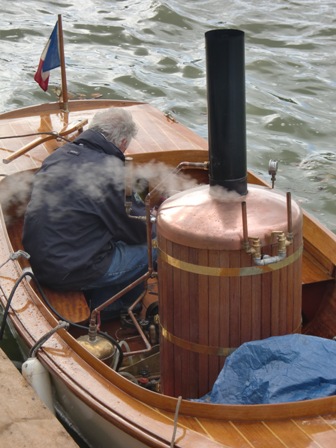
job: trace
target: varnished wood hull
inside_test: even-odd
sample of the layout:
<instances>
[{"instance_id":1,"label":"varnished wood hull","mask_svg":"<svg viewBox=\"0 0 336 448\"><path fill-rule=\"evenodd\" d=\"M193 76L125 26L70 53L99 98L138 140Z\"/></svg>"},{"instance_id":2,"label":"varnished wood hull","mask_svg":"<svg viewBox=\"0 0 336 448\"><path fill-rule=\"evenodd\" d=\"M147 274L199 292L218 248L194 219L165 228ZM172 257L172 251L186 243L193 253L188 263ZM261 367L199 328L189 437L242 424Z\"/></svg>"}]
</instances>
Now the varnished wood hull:
<instances>
[{"instance_id":1,"label":"varnished wood hull","mask_svg":"<svg viewBox=\"0 0 336 448\"><path fill-rule=\"evenodd\" d=\"M46 343L38 353L38 357L50 373L60 402L84 435L95 447L144 446L159 447L170 446L174 428L174 417L178 402L176 398L162 395L142 388L124 378L86 351L69 332L61 330ZM302 402L267 405L244 406L240 405L215 405L182 400L178 414L175 447L207 447L224 446L237 448L278 446L303 447L312 446L330 448L336 446L336 396ZM90 118L97 109L112 106L129 107L139 128L138 137L129 150L137 162L159 160L174 166L184 160L201 162L207 160L207 142L153 108L145 104L93 100L70 102L70 112L63 113L57 104L38 106L0 115L0 136L6 136L33 133L39 131L59 131L75 121ZM336 256L336 236L304 213L303 235L304 243L302 274L302 290L304 323L303 332L330 338L336 334L335 310L336 306L335 272ZM38 339L56 325L58 320L39 298L29 283L25 279L18 287L11 304L9 319L17 334L28 348L32 347ZM2 175L9 175L37 168L45 157L61 143L51 139L33 149L28 153L2 166ZM22 272L22 265L16 261L10 261L1 268L0 277L2 291L0 297L4 307L15 282ZM9 237L4 216L2 216L0 230L0 264L4 263L16 247ZM36 136L1 140L1 156L4 160L14 151L31 142ZM0 184L2 210L8 210L9 184L8 179ZM23 190L23 181L16 178L14 185L17 193ZM249 172L249 182L263 185L262 181Z\"/></svg>"}]
</instances>

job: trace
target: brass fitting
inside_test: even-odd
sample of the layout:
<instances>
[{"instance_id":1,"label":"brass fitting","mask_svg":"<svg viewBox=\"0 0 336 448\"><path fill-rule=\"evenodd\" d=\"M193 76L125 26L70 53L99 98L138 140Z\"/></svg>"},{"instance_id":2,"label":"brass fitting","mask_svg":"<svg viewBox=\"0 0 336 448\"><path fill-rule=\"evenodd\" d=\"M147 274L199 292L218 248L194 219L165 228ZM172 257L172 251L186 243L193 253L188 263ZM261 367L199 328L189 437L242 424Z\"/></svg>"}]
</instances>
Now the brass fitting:
<instances>
[{"instance_id":1,"label":"brass fitting","mask_svg":"<svg viewBox=\"0 0 336 448\"><path fill-rule=\"evenodd\" d=\"M292 239L288 239L283 231L273 231L271 236L276 235L277 237L278 247L278 251L279 255L281 255L286 254L286 250L287 246L291 245L293 240L293 237L290 238Z\"/></svg>"},{"instance_id":2,"label":"brass fitting","mask_svg":"<svg viewBox=\"0 0 336 448\"><path fill-rule=\"evenodd\" d=\"M249 244L245 242L244 244L244 248L247 254L252 254L254 259L255 257L256 259L261 258L261 245L260 238L258 237L249 237L248 240L252 244Z\"/></svg>"}]
</instances>

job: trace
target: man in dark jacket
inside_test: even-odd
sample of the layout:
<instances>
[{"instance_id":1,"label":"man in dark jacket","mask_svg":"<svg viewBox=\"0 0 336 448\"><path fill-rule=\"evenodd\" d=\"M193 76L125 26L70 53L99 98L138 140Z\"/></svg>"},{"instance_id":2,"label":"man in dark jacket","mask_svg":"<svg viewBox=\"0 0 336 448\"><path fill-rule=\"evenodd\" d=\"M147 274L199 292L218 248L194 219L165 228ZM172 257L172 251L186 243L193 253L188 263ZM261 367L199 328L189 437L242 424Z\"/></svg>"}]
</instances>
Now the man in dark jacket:
<instances>
[{"instance_id":1,"label":"man in dark jacket","mask_svg":"<svg viewBox=\"0 0 336 448\"><path fill-rule=\"evenodd\" d=\"M30 255L31 266L39 282L57 290L74 290L95 291L99 293L89 296L95 300L93 305L96 306L127 284L135 280L147 271L148 264L145 221L130 218L126 212L124 202L124 153L132 139L136 134L136 126L129 112L124 109L112 108L96 113L87 129L71 143L67 143L45 159L41 168L35 176L32 196L25 215L23 234L23 246ZM99 297L100 289L104 297Z\"/></svg>"}]
</instances>

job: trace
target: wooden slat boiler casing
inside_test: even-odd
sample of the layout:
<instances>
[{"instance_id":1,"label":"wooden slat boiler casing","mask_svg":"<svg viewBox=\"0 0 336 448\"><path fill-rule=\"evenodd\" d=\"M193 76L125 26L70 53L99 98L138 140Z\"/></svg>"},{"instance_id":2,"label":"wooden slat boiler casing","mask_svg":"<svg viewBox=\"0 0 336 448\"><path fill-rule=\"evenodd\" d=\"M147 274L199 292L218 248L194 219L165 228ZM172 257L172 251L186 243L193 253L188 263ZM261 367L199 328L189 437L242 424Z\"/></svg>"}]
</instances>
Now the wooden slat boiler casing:
<instances>
[{"instance_id":1,"label":"wooden slat boiler casing","mask_svg":"<svg viewBox=\"0 0 336 448\"><path fill-rule=\"evenodd\" d=\"M288 233L287 205L285 195L265 187L249 185L247 196L241 196L234 192L228 192L221 187L211 187L203 185L172 196L161 205L157 218L158 249L159 301L161 332L161 383L163 392L168 395L190 398L201 397L211 390L228 354L244 342L301 331L301 315L302 213L298 205L291 200L292 229L293 241L287 248L286 258L282 261L263 266L256 266L251 255L243 249L242 201L246 201L248 237L260 237L262 255L276 256L278 248L276 235L272 235L273 231Z\"/></svg>"}]
</instances>

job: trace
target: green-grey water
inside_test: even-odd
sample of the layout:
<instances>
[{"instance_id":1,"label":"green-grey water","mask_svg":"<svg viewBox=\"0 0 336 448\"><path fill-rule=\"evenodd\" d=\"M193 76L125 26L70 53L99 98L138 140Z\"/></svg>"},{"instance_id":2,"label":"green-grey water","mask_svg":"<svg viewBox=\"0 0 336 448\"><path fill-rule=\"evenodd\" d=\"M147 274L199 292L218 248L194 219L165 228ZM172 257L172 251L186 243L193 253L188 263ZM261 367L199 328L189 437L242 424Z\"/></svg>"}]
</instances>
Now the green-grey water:
<instances>
[{"instance_id":1,"label":"green-grey water","mask_svg":"<svg viewBox=\"0 0 336 448\"><path fill-rule=\"evenodd\" d=\"M104 98L128 98L149 102L165 112L169 111L181 122L207 139L207 129L204 33L210 29L223 28L238 28L245 32L248 167L268 180L268 162L270 158L280 160L276 186L281 189L291 191L296 200L330 229L336 231L336 205L334 199L336 188L335 124L336 110L335 54L336 34L336 6L332 0L280 0L274 3L267 0L166 0L127 0L45 1L33 0L5 2L1 0L2 14L0 29L1 92L0 110L5 111L13 108L56 99L55 91L60 85L60 69L52 71L49 92L45 94L32 79L42 50L60 13L63 19L68 89L77 98L100 95Z\"/></svg>"},{"instance_id":2,"label":"green-grey water","mask_svg":"<svg viewBox=\"0 0 336 448\"><path fill-rule=\"evenodd\" d=\"M64 34L68 87L71 96L75 98L100 96L104 98L129 99L149 102L164 112L169 112L178 120L207 139L207 118L204 32L219 28L235 28L245 31L247 159L249 168L268 181L268 161L276 158L279 162L276 188L290 192L300 205L336 233L336 157L335 152L336 130L336 77L335 73L336 21L336 6L333 0L176 0L79 0L44 1L40 0L10 1L0 0L1 10L0 37L0 111L7 111L11 109L56 99L55 92L60 85L60 70L51 71L49 92L44 93L33 80L40 55L56 21L58 14L62 14Z\"/></svg>"}]
</instances>

